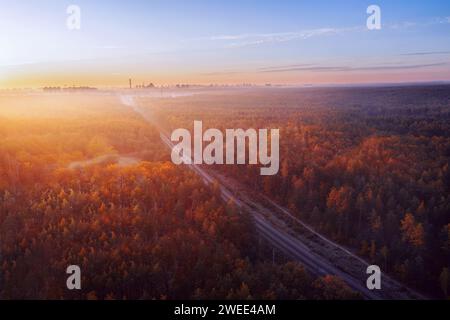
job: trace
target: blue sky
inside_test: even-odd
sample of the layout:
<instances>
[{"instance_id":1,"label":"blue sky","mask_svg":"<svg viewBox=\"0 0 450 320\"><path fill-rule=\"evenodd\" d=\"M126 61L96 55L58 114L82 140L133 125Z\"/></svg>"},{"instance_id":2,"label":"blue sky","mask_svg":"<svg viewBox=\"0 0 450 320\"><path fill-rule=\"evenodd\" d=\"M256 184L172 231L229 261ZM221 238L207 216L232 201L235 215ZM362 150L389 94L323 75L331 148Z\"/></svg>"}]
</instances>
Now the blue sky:
<instances>
[{"instance_id":1,"label":"blue sky","mask_svg":"<svg viewBox=\"0 0 450 320\"><path fill-rule=\"evenodd\" d=\"M26 1L0 0L0 87L66 84L123 85L130 76L139 81L152 81L160 83L192 82L201 83L217 83L267 82L297 84L308 83L340 83L450 80L450 1L355 1L300 1L126 1L50 0ZM382 30L370 31L366 28L367 6L375 4L381 7ZM72 3L81 8L81 30L68 30L66 26L66 7Z\"/></svg>"}]
</instances>

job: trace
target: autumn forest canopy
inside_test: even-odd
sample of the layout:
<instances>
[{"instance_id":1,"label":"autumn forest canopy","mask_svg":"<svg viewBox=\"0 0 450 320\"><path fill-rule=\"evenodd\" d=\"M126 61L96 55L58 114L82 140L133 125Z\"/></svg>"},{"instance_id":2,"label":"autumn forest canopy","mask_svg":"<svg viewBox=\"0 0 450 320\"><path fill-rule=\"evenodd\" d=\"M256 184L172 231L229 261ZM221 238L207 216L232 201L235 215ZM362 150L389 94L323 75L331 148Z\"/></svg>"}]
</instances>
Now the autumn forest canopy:
<instances>
[{"instance_id":1,"label":"autumn forest canopy","mask_svg":"<svg viewBox=\"0 0 450 320\"><path fill-rule=\"evenodd\" d=\"M431 297L448 298L450 293L450 85L347 88L282 88L214 90L171 98L142 95L134 98L141 109L157 126L123 104L118 92L78 93L0 93L0 299L359 299L363 297L337 275L316 275L286 253L276 249L258 233L251 215L232 201L225 201L217 183L205 184L202 178L185 165L177 166L171 162L170 151L161 140L160 129L192 128L193 121L202 120L204 128L280 128L280 170L275 176L261 176L259 165L201 165L213 175L226 178L229 184L266 197L321 233L382 270L404 285ZM83 272L83 290L69 291L66 287L66 266L78 264Z\"/></svg>"}]
</instances>

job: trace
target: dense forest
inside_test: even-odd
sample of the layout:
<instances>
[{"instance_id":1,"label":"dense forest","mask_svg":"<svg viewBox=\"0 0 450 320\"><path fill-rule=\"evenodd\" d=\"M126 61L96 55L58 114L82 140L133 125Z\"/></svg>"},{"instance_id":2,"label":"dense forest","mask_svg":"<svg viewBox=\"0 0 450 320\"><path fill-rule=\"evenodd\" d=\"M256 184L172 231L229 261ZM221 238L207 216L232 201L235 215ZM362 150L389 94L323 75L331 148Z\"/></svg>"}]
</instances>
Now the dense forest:
<instances>
[{"instance_id":1,"label":"dense forest","mask_svg":"<svg viewBox=\"0 0 450 320\"><path fill-rule=\"evenodd\" d=\"M274 256L271 248L256 234L252 221L232 203L223 203L216 185L206 186L192 171L171 164L168 150L161 143L157 132L138 115L126 109L115 95L16 95L0 96L0 299L246 299L359 299L359 295L349 289L341 279L330 275L315 278L300 265L289 261L279 253ZM80 266L82 273L82 288L79 292L66 289L66 267L74 264ZM139 159L138 163L121 164L118 158L130 154ZM105 154L117 156L99 162L89 161ZM79 164L75 169L70 165L75 161Z\"/></svg>"},{"instance_id":2,"label":"dense forest","mask_svg":"<svg viewBox=\"0 0 450 320\"><path fill-rule=\"evenodd\" d=\"M260 176L259 165L217 166L213 168L244 183L288 208L299 217L336 241L347 246L401 281L434 297L447 297L450 293L450 86L412 86L406 87L368 88L276 89L261 91L247 90L235 95L225 94L198 95L181 99L141 99L141 103L156 108L160 119L170 128L192 128L194 120L202 120L204 128L244 128L280 128L280 173L275 176Z\"/></svg>"}]
</instances>

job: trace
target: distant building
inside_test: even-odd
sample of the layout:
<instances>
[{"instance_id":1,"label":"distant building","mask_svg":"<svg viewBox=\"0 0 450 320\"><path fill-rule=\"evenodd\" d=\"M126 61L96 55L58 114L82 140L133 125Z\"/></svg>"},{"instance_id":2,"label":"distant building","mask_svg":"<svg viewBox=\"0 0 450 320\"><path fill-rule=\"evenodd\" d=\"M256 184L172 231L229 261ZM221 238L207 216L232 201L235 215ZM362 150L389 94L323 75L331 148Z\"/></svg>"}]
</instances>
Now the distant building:
<instances>
[{"instance_id":1,"label":"distant building","mask_svg":"<svg viewBox=\"0 0 450 320\"><path fill-rule=\"evenodd\" d=\"M145 81L142 85L136 85L136 88L141 89L151 89L155 88L155 85L152 83L147 84L149 85L145 85Z\"/></svg>"}]
</instances>

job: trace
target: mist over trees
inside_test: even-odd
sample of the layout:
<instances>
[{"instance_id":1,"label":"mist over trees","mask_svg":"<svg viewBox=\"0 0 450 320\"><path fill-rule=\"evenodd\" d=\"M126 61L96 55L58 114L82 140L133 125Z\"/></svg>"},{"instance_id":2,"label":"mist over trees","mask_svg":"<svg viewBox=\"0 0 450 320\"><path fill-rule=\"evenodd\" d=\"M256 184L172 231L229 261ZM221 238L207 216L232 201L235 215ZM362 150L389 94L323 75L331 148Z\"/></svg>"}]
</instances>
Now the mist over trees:
<instances>
[{"instance_id":1,"label":"mist over trees","mask_svg":"<svg viewBox=\"0 0 450 320\"><path fill-rule=\"evenodd\" d=\"M272 250L256 234L252 221L231 203L224 203L216 186L207 186L187 168L178 167L170 162L168 150L161 142L157 131L139 117L122 106L116 97L92 96L74 96L69 102L64 96L0 98L4 106L0 112L0 265L0 298L5 299L286 299L360 299L342 280L332 276L315 278L299 264L287 261L280 253L273 261ZM82 284L80 292L66 289L66 267L75 264L81 267ZM121 164L116 158L131 154L142 161L138 164L130 163ZM100 162L89 161L105 154L117 154ZM72 169L73 161L81 165Z\"/></svg>"}]
</instances>

